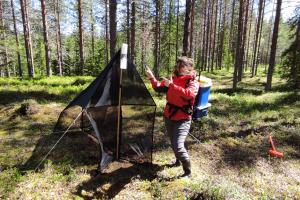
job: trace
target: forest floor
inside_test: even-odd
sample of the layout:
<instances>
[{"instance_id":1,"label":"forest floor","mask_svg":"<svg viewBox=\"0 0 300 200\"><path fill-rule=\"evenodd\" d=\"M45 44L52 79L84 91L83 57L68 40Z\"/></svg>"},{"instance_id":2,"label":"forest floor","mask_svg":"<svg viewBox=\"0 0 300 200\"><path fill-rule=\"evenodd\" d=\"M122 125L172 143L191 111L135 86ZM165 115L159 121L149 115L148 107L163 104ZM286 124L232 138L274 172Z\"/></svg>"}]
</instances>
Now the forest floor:
<instances>
[{"instance_id":1,"label":"forest floor","mask_svg":"<svg viewBox=\"0 0 300 200\"><path fill-rule=\"evenodd\" d=\"M97 147L91 139L82 133L70 134L66 135L47 159L40 170L34 171L35 166L30 163L34 156L41 158L46 154L38 153L42 149L49 150L61 135L51 133L59 114L70 101L92 81L93 77L65 77L39 78L32 80L6 79L0 78L0 199L300 199L300 92L291 90L286 86L284 81L277 77L273 78L273 90L269 92L264 91L265 74L261 73L258 77L251 78L246 74L235 93L231 90L232 82L231 72L220 71L206 75L214 80L210 98L212 106L209 110L209 116L198 122L193 123L191 133L202 142L199 143L189 136L186 142L192 163L192 175L190 179L176 177L182 173L181 167L168 167L168 162L174 158L167 138L164 133L164 127L162 113L165 104L164 97L156 94L147 84L158 106L154 137L153 165L149 166L133 164L125 161L111 163L104 175L96 172L98 151ZM268 137L271 133L279 151L284 153L284 159L272 158L268 156ZM36 110L27 115L20 115L20 105L27 102L35 106Z\"/></svg>"}]
</instances>

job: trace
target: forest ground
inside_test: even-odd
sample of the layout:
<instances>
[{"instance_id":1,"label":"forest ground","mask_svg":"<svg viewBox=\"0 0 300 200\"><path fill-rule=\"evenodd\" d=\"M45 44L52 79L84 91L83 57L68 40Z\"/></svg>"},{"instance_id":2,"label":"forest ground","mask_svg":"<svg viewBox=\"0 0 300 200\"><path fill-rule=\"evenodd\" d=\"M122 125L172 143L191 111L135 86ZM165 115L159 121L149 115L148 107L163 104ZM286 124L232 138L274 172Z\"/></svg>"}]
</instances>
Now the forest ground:
<instances>
[{"instance_id":1,"label":"forest ground","mask_svg":"<svg viewBox=\"0 0 300 200\"><path fill-rule=\"evenodd\" d=\"M191 133L202 141L199 143L189 136L186 143L191 157L193 176L189 179L176 177L183 172L181 167L168 167L168 162L174 158L167 138L164 134L164 128L162 113L165 104L164 97L157 94L147 85L157 104L158 108L155 127L153 166L134 165L127 162L113 162L109 167L106 173L102 175L96 174L98 150L95 144L83 133L67 134L49 157L41 170L35 172L32 167L24 167L36 153L38 149L50 149L60 135L50 134L60 113L67 103L71 100L92 81L93 77L65 77L39 78L26 80L0 78L0 199L144 199L300 199L300 92L290 90L281 79L275 76L273 80L273 90L269 92L264 91L265 76L262 71L257 77L251 78L247 73L236 92L231 91L232 79L232 74L224 70L206 75L214 80L210 98L211 107L209 111L209 116L198 122L193 123ZM270 158L268 154L269 145L268 140L268 134L272 134L278 150L284 153L284 159ZM21 104L28 102L37 106L38 112L24 116L19 113Z\"/></svg>"}]
</instances>

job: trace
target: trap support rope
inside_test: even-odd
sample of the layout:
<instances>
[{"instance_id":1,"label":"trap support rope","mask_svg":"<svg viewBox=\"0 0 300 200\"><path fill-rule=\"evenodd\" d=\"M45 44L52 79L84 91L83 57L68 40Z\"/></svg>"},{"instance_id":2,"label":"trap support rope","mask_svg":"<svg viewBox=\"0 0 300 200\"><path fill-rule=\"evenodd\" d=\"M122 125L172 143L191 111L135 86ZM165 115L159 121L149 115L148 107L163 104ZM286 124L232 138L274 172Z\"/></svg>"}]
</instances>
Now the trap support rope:
<instances>
[{"instance_id":1,"label":"trap support rope","mask_svg":"<svg viewBox=\"0 0 300 200\"><path fill-rule=\"evenodd\" d=\"M53 146L44 157L37 166L34 171L36 171L44 161L54 149L56 146L65 135L71 127L75 124L76 120L77 120L84 110L82 110L70 125L62 135Z\"/></svg>"}]
</instances>

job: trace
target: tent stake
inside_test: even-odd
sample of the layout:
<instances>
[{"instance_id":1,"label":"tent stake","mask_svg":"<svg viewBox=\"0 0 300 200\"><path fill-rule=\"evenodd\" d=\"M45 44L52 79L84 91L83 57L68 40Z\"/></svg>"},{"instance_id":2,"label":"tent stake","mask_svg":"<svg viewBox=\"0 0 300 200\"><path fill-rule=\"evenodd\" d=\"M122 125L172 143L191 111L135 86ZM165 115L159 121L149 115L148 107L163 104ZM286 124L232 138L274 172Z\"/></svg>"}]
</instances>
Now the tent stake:
<instances>
[{"instance_id":1,"label":"tent stake","mask_svg":"<svg viewBox=\"0 0 300 200\"><path fill-rule=\"evenodd\" d=\"M57 141L53 146L44 157L37 166L34 171L36 171L44 161L49 155L60 141L65 135L68 131L75 123L76 121L82 113L84 111L82 110L70 125L67 129Z\"/></svg>"}]
</instances>

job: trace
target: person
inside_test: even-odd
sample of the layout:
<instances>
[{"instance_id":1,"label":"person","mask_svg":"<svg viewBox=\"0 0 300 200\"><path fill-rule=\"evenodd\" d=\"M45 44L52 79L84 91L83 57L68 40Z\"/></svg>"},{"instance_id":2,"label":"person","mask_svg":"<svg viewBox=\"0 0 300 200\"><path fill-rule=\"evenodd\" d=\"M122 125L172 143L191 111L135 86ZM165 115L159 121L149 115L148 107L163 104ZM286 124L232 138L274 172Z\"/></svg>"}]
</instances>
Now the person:
<instances>
[{"instance_id":1,"label":"person","mask_svg":"<svg viewBox=\"0 0 300 200\"><path fill-rule=\"evenodd\" d=\"M199 83L196 79L196 72L194 69L194 64L193 59L184 56L178 58L175 66L174 73L170 77L170 79L164 78L160 81L157 80L149 68L146 69L146 74L151 83L152 86L155 91L162 91L166 92L167 103L164 110L164 119L166 130L171 142L171 146L176 158L176 162L172 164L179 167L182 163L184 174L181 176L185 177L191 177L191 167L190 158L188 153L184 145L185 140L189 132L191 126L193 106L199 87Z\"/></svg>"}]
</instances>

